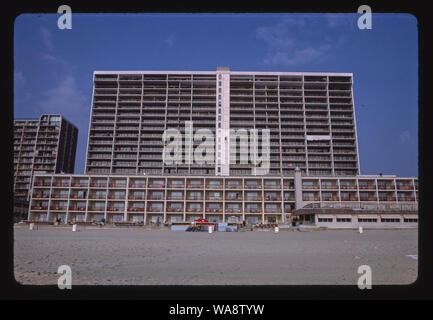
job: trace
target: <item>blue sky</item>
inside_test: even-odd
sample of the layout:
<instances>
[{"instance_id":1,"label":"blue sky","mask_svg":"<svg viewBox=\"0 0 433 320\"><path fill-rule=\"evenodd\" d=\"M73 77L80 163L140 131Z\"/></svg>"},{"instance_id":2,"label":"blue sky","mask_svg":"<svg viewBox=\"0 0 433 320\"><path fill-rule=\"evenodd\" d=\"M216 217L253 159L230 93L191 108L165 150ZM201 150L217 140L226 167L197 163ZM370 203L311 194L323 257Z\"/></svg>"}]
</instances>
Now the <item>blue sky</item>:
<instances>
[{"instance_id":1,"label":"blue sky","mask_svg":"<svg viewBox=\"0 0 433 320\"><path fill-rule=\"evenodd\" d=\"M72 13L72 30L59 30L56 24L60 14L27 14L18 16L15 22L14 47L14 118L38 118L41 113L61 113L79 128L75 173L84 173L86 149L92 94L92 75L94 70L215 70L217 66L228 66L231 70L246 71L321 72L350 72L354 74L354 91L361 174L395 174L399 176L418 176L418 34L416 17L403 14L373 14L371 30L359 30L356 24L360 14L139 14L76 14Z\"/></svg>"}]
</instances>

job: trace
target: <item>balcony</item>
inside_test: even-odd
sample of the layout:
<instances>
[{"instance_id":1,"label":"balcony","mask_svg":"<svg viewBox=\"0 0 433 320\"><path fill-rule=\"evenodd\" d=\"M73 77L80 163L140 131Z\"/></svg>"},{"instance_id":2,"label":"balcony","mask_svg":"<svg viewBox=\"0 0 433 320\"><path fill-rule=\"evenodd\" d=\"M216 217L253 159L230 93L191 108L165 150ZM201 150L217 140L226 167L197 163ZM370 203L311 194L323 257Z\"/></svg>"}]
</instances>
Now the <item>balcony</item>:
<instances>
[{"instance_id":1,"label":"balcony","mask_svg":"<svg viewBox=\"0 0 433 320\"><path fill-rule=\"evenodd\" d=\"M248 213L262 213L262 209L260 208L254 209L250 209L246 208L245 212Z\"/></svg>"},{"instance_id":2,"label":"balcony","mask_svg":"<svg viewBox=\"0 0 433 320\"><path fill-rule=\"evenodd\" d=\"M105 207L90 207L89 206L88 211L97 211L101 212L105 211Z\"/></svg>"},{"instance_id":3,"label":"balcony","mask_svg":"<svg viewBox=\"0 0 433 320\"><path fill-rule=\"evenodd\" d=\"M39 182L35 182L34 185L37 186L51 186L51 182L43 182L37 181Z\"/></svg>"},{"instance_id":4,"label":"balcony","mask_svg":"<svg viewBox=\"0 0 433 320\"><path fill-rule=\"evenodd\" d=\"M72 183L72 187L88 187L88 183Z\"/></svg>"},{"instance_id":5,"label":"balcony","mask_svg":"<svg viewBox=\"0 0 433 320\"><path fill-rule=\"evenodd\" d=\"M358 198L356 197L343 197L342 196L341 201L358 201Z\"/></svg>"},{"instance_id":6,"label":"balcony","mask_svg":"<svg viewBox=\"0 0 433 320\"><path fill-rule=\"evenodd\" d=\"M50 210L57 211L65 211L68 209L66 208L68 207L64 206L51 205L50 208Z\"/></svg>"},{"instance_id":7,"label":"balcony","mask_svg":"<svg viewBox=\"0 0 433 320\"><path fill-rule=\"evenodd\" d=\"M211 184L207 185L206 184L206 188L211 189L220 189L224 186L220 185L209 185Z\"/></svg>"},{"instance_id":8,"label":"balcony","mask_svg":"<svg viewBox=\"0 0 433 320\"><path fill-rule=\"evenodd\" d=\"M48 210L48 206L36 206L34 205L30 207L32 208L30 209L35 210Z\"/></svg>"},{"instance_id":9,"label":"balcony","mask_svg":"<svg viewBox=\"0 0 433 320\"><path fill-rule=\"evenodd\" d=\"M378 184L378 189L382 190L386 189L390 190L388 189L395 189L395 185L390 185L388 184L384 185Z\"/></svg>"},{"instance_id":10,"label":"balcony","mask_svg":"<svg viewBox=\"0 0 433 320\"><path fill-rule=\"evenodd\" d=\"M124 211L124 210L123 206L122 208L118 207L109 207L108 206L107 211L111 211L116 212Z\"/></svg>"},{"instance_id":11,"label":"balcony","mask_svg":"<svg viewBox=\"0 0 433 320\"><path fill-rule=\"evenodd\" d=\"M188 184L187 187L190 188L203 188L204 185L202 184Z\"/></svg>"},{"instance_id":12,"label":"balcony","mask_svg":"<svg viewBox=\"0 0 433 320\"><path fill-rule=\"evenodd\" d=\"M146 185L142 183L140 184L138 184L130 183L129 187L132 188L145 188L146 186Z\"/></svg>"},{"instance_id":13,"label":"balcony","mask_svg":"<svg viewBox=\"0 0 433 320\"><path fill-rule=\"evenodd\" d=\"M69 211L85 211L86 209L86 207L70 206L69 209Z\"/></svg>"},{"instance_id":14,"label":"balcony","mask_svg":"<svg viewBox=\"0 0 433 320\"><path fill-rule=\"evenodd\" d=\"M396 201L396 197L389 196L387 197L379 197L379 201Z\"/></svg>"},{"instance_id":15,"label":"balcony","mask_svg":"<svg viewBox=\"0 0 433 320\"><path fill-rule=\"evenodd\" d=\"M246 189L261 189L261 185L247 185L247 184L243 187Z\"/></svg>"},{"instance_id":16,"label":"balcony","mask_svg":"<svg viewBox=\"0 0 433 320\"><path fill-rule=\"evenodd\" d=\"M376 188L375 184L361 185L360 183L359 188L360 189L369 189L373 190L371 189L376 189Z\"/></svg>"},{"instance_id":17,"label":"balcony","mask_svg":"<svg viewBox=\"0 0 433 320\"><path fill-rule=\"evenodd\" d=\"M183 184L168 184L167 187L170 188L184 188L185 185Z\"/></svg>"},{"instance_id":18,"label":"balcony","mask_svg":"<svg viewBox=\"0 0 433 320\"><path fill-rule=\"evenodd\" d=\"M144 212L144 207L130 207L126 210L133 212Z\"/></svg>"},{"instance_id":19,"label":"balcony","mask_svg":"<svg viewBox=\"0 0 433 320\"><path fill-rule=\"evenodd\" d=\"M318 197L303 197L303 201L320 201L320 198Z\"/></svg>"},{"instance_id":20,"label":"balcony","mask_svg":"<svg viewBox=\"0 0 433 320\"><path fill-rule=\"evenodd\" d=\"M293 185L285 185L287 184L283 185L283 188L286 189L295 189L295 186Z\"/></svg>"},{"instance_id":21,"label":"balcony","mask_svg":"<svg viewBox=\"0 0 433 320\"><path fill-rule=\"evenodd\" d=\"M93 195L89 195L89 199L105 199L106 197L106 195L97 195L91 194Z\"/></svg>"},{"instance_id":22,"label":"balcony","mask_svg":"<svg viewBox=\"0 0 433 320\"><path fill-rule=\"evenodd\" d=\"M114 199L123 200L125 199L125 195L108 195L108 199Z\"/></svg>"},{"instance_id":23,"label":"balcony","mask_svg":"<svg viewBox=\"0 0 433 320\"><path fill-rule=\"evenodd\" d=\"M147 185L149 186L147 187L152 188L164 188L164 184L155 184L151 183Z\"/></svg>"},{"instance_id":24,"label":"balcony","mask_svg":"<svg viewBox=\"0 0 433 320\"><path fill-rule=\"evenodd\" d=\"M143 195L130 195L129 194L128 199L135 200L144 200L145 198L145 196Z\"/></svg>"},{"instance_id":25,"label":"balcony","mask_svg":"<svg viewBox=\"0 0 433 320\"><path fill-rule=\"evenodd\" d=\"M182 196L167 196L167 200L182 200L185 198Z\"/></svg>"},{"instance_id":26,"label":"balcony","mask_svg":"<svg viewBox=\"0 0 433 320\"><path fill-rule=\"evenodd\" d=\"M52 193L51 196L53 198L68 198L68 194L54 193Z\"/></svg>"},{"instance_id":27,"label":"balcony","mask_svg":"<svg viewBox=\"0 0 433 320\"><path fill-rule=\"evenodd\" d=\"M414 187L411 185L397 185L397 189L400 190L413 190Z\"/></svg>"},{"instance_id":28,"label":"balcony","mask_svg":"<svg viewBox=\"0 0 433 320\"><path fill-rule=\"evenodd\" d=\"M321 188L324 189L338 189L338 185L334 184L332 185L322 185Z\"/></svg>"},{"instance_id":29,"label":"balcony","mask_svg":"<svg viewBox=\"0 0 433 320\"><path fill-rule=\"evenodd\" d=\"M206 200L222 200L222 196L208 196L207 195Z\"/></svg>"},{"instance_id":30,"label":"balcony","mask_svg":"<svg viewBox=\"0 0 433 320\"><path fill-rule=\"evenodd\" d=\"M37 193L36 193L31 196L34 198L49 198L49 194Z\"/></svg>"},{"instance_id":31,"label":"balcony","mask_svg":"<svg viewBox=\"0 0 433 320\"><path fill-rule=\"evenodd\" d=\"M164 198L164 196L163 195L159 196L154 196L150 195L146 198L149 200L163 200Z\"/></svg>"},{"instance_id":32,"label":"balcony","mask_svg":"<svg viewBox=\"0 0 433 320\"><path fill-rule=\"evenodd\" d=\"M398 201L416 201L415 197L398 197Z\"/></svg>"},{"instance_id":33,"label":"balcony","mask_svg":"<svg viewBox=\"0 0 433 320\"><path fill-rule=\"evenodd\" d=\"M260 201L263 199L260 197L248 197L247 195L246 200L247 201Z\"/></svg>"},{"instance_id":34,"label":"balcony","mask_svg":"<svg viewBox=\"0 0 433 320\"><path fill-rule=\"evenodd\" d=\"M358 187L355 185L340 185L340 188L343 189L355 189Z\"/></svg>"},{"instance_id":35,"label":"balcony","mask_svg":"<svg viewBox=\"0 0 433 320\"><path fill-rule=\"evenodd\" d=\"M68 182L53 182L53 186L60 187L69 187L70 185L70 183Z\"/></svg>"},{"instance_id":36,"label":"balcony","mask_svg":"<svg viewBox=\"0 0 433 320\"><path fill-rule=\"evenodd\" d=\"M167 210L167 212L184 212L184 209L182 208L172 208L168 207Z\"/></svg>"},{"instance_id":37,"label":"balcony","mask_svg":"<svg viewBox=\"0 0 433 320\"><path fill-rule=\"evenodd\" d=\"M75 199L85 199L87 198L83 195L85 194L72 194L71 193L70 198ZM67 199L67 196L66 197Z\"/></svg>"},{"instance_id":38,"label":"balcony","mask_svg":"<svg viewBox=\"0 0 433 320\"><path fill-rule=\"evenodd\" d=\"M265 196L264 199L266 201L281 201L281 198L276 196Z\"/></svg>"},{"instance_id":39,"label":"balcony","mask_svg":"<svg viewBox=\"0 0 433 320\"><path fill-rule=\"evenodd\" d=\"M375 197L361 197L361 195L359 200L362 201L377 201L377 198Z\"/></svg>"},{"instance_id":40,"label":"balcony","mask_svg":"<svg viewBox=\"0 0 433 320\"><path fill-rule=\"evenodd\" d=\"M225 211L227 213L241 213L241 209L239 207L238 209L226 208Z\"/></svg>"}]
</instances>

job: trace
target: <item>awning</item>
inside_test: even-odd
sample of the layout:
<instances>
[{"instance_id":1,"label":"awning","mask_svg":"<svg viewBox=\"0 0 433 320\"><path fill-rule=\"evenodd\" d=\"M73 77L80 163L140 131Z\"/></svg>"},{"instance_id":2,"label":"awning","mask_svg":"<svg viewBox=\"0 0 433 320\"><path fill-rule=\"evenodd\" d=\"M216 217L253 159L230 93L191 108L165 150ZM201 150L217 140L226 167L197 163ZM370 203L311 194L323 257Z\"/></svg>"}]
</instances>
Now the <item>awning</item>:
<instances>
[{"instance_id":1,"label":"awning","mask_svg":"<svg viewBox=\"0 0 433 320\"><path fill-rule=\"evenodd\" d=\"M336 214L336 216L335 214L336 218L344 218L348 219L346 218L350 219L354 216L353 215L343 214Z\"/></svg>"},{"instance_id":2,"label":"awning","mask_svg":"<svg viewBox=\"0 0 433 320\"><path fill-rule=\"evenodd\" d=\"M334 216L329 214L317 214L317 217L320 218L332 218L330 219L334 218Z\"/></svg>"},{"instance_id":3,"label":"awning","mask_svg":"<svg viewBox=\"0 0 433 320\"><path fill-rule=\"evenodd\" d=\"M376 214L372 214L366 215L368 214L362 214L358 215L358 218L365 219L379 219L379 216Z\"/></svg>"},{"instance_id":4,"label":"awning","mask_svg":"<svg viewBox=\"0 0 433 320\"><path fill-rule=\"evenodd\" d=\"M381 214L381 216L380 214L381 218L390 219L401 219L402 217L402 215L390 214Z\"/></svg>"}]
</instances>

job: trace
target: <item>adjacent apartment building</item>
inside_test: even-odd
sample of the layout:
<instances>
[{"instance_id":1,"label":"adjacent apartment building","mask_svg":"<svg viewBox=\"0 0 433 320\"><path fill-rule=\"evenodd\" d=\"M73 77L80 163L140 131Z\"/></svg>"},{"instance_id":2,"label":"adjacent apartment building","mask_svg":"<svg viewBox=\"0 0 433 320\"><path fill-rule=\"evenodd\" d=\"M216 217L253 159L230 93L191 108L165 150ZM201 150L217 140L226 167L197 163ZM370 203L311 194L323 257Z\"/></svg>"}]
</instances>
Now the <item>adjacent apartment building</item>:
<instances>
[{"instance_id":1,"label":"adjacent apartment building","mask_svg":"<svg viewBox=\"0 0 433 320\"><path fill-rule=\"evenodd\" d=\"M416 177L361 175L357 142L355 110L353 100L353 77L351 73L238 72L219 67L216 71L95 71L85 170L85 174L37 174L33 184L29 219L48 221L59 218L63 221L88 221L104 219L108 222L130 222L151 223L156 221L187 222L200 217L215 221L258 223L278 223L290 221L295 211L304 208L346 208L355 212L382 211L383 217L377 221L356 215L350 223L367 222L403 225L417 222L418 194L418 181ZM269 167L265 174L256 174L253 154L250 147L245 158L243 146L251 143L255 136L254 129L259 133L258 154L264 155L264 131L269 135ZM164 148L175 140L164 140L164 134L168 131L180 132L181 139L175 142L181 161L173 162L164 161ZM213 161L205 162L191 161L195 147L207 144L214 155ZM313 221L348 226L348 216L337 221L307 212L301 217ZM202 132L211 133L212 139L202 140ZM248 133L248 140L242 140L241 130ZM395 211L400 218L388 216Z\"/></svg>"},{"instance_id":2,"label":"adjacent apartment building","mask_svg":"<svg viewBox=\"0 0 433 320\"><path fill-rule=\"evenodd\" d=\"M74 173L76 147L77 145L78 129L63 117L57 114L42 114L39 119L25 119L14 120L14 151L13 155L14 173L14 210L18 215L23 209L27 214L28 204L33 177L35 173Z\"/></svg>"}]
</instances>

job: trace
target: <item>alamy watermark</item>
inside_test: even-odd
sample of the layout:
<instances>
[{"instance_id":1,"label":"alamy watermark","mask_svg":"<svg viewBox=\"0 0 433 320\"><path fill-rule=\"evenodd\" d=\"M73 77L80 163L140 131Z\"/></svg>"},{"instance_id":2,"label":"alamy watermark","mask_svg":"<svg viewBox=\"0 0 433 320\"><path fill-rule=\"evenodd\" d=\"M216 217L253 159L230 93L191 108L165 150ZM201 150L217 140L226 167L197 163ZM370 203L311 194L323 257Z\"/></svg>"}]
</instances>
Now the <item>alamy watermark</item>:
<instances>
[{"instance_id":1,"label":"alamy watermark","mask_svg":"<svg viewBox=\"0 0 433 320\"><path fill-rule=\"evenodd\" d=\"M178 129L171 128L164 131L162 139L164 145L163 154L163 161L165 165L179 165L184 164L189 165L193 164L202 165L209 164L214 165L218 161L217 165L231 165L237 163L237 153L239 156L239 164L252 164L252 175L265 175L269 173L270 163L270 129L264 129L260 130L256 129L217 129L217 142L213 132L209 129L200 129L193 133L193 121L186 121L184 129L184 137ZM218 148L215 148L215 141ZM184 151L184 157L182 151Z\"/></svg>"},{"instance_id":2,"label":"alamy watermark","mask_svg":"<svg viewBox=\"0 0 433 320\"><path fill-rule=\"evenodd\" d=\"M68 265L62 265L58 267L57 273L62 275L58 278L57 285L58 283L58 288L62 290L65 289L72 289L72 271L70 266Z\"/></svg>"},{"instance_id":3,"label":"alamy watermark","mask_svg":"<svg viewBox=\"0 0 433 320\"><path fill-rule=\"evenodd\" d=\"M357 273L362 275L358 278L358 280L357 285L360 290L368 289L372 289L372 271L370 266L368 265L360 265L358 268Z\"/></svg>"}]
</instances>

